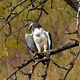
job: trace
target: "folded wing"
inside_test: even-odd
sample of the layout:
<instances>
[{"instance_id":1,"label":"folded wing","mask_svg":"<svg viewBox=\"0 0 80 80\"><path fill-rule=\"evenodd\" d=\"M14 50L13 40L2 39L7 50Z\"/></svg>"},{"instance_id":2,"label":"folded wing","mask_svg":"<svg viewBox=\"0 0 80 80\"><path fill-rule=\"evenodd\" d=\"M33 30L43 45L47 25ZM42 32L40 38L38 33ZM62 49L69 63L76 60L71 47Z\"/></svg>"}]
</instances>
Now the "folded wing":
<instances>
[{"instance_id":1,"label":"folded wing","mask_svg":"<svg viewBox=\"0 0 80 80\"><path fill-rule=\"evenodd\" d=\"M34 54L37 50L36 46L33 40L33 35L31 34L27 34L25 35L26 45L30 52Z\"/></svg>"},{"instance_id":2,"label":"folded wing","mask_svg":"<svg viewBox=\"0 0 80 80\"><path fill-rule=\"evenodd\" d=\"M47 35L48 46L48 50L52 49L52 41L51 34L47 31L45 31L46 37Z\"/></svg>"}]
</instances>

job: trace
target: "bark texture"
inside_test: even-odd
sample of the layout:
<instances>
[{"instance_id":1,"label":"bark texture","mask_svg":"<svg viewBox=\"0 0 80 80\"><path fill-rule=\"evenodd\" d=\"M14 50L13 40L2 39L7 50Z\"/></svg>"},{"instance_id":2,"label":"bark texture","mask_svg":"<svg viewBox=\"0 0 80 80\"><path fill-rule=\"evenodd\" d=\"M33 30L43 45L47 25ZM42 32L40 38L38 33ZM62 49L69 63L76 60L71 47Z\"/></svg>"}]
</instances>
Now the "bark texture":
<instances>
[{"instance_id":1,"label":"bark texture","mask_svg":"<svg viewBox=\"0 0 80 80\"><path fill-rule=\"evenodd\" d=\"M63 0L69 5L76 11L78 10L78 4L77 0Z\"/></svg>"}]
</instances>

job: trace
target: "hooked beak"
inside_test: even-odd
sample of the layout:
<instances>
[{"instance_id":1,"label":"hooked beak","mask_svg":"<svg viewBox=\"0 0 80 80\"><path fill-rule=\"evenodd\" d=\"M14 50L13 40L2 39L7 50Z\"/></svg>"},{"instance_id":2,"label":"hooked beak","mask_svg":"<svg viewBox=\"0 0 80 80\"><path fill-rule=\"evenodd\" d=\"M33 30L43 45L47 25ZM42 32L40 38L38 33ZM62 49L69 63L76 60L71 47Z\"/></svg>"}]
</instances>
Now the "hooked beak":
<instances>
[{"instance_id":1,"label":"hooked beak","mask_svg":"<svg viewBox=\"0 0 80 80\"><path fill-rule=\"evenodd\" d=\"M32 27L30 26L29 26L28 29L30 32Z\"/></svg>"},{"instance_id":2,"label":"hooked beak","mask_svg":"<svg viewBox=\"0 0 80 80\"><path fill-rule=\"evenodd\" d=\"M33 27L33 23L30 23L28 29L30 32Z\"/></svg>"},{"instance_id":3,"label":"hooked beak","mask_svg":"<svg viewBox=\"0 0 80 80\"><path fill-rule=\"evenodd\" d=\"M29 32L30 30L30 28L28 27Z\"/></svg>"}]
</instances>

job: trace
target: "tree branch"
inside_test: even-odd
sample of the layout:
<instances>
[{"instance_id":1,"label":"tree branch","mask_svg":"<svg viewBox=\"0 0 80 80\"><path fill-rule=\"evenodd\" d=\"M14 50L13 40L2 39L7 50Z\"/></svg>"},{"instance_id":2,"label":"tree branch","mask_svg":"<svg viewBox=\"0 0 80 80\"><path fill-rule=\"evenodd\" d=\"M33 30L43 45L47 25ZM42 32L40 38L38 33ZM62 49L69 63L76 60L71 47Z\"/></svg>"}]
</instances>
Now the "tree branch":
<instances>
[{"instance_id":1,"label":"tree branch","mask_svg":"<svg viewBox=\"0 0 80 80\"><path fill-rule=\"evenodd\" d=\"M29 78L31 80L30 76L32 75L35 68L36 66L39 62L48 61L49 59L44 58L45 55L42 54L39 54L39 55L42 55L43 59L38 59L38 58L40 58L40 57L38 57L36 58L36 56L33 59L27 61L26 63L22 64L22 66L14 67L18 69L14 72L8 77L5 80L7 80L12 77L17 72L32 62L32 61L36 60L36 62L35 62L35 67L31 70L31 73L27 75L29 75ZM56 54L55 54L68 49L75 47L79 45L79 42L75 42L75 43L68 43L68 44L59 47L51 50L49 52L48 51L46 56L47 58L47 55L49 56L49 55L51 56L52 55ZM49 64L48 64L46 68L46 72ZM45 80L46 76L45 77L43 80ZM49 57L48 57L49 58ZM37 60L38 59L38 60ZM58 66L58 65L57 65Z\"/></svg>"},{"instance_id":2,"label":"tree branch","mask_svg":"<svg viewBox=\"0 0 80 80\"><path fill-rule=\"evenodd\" d=\"M78 10L78 4L77 0L63 0L68 4L77 12Z\"/></svg>"},{"instance_id":3,"label":"tree branch","mask_svg":"<svg viewBox=\"0 0 80 80\"><path fill-rule=\"evenodd\" d=\"M74 47L79 46L79 42L77 41L78 42L70 43L69 43L65 45L63 45L57 48L53 49L49 51L50 53L50 55L52 55L60 52Z\"/></svg>"}]
</instances>

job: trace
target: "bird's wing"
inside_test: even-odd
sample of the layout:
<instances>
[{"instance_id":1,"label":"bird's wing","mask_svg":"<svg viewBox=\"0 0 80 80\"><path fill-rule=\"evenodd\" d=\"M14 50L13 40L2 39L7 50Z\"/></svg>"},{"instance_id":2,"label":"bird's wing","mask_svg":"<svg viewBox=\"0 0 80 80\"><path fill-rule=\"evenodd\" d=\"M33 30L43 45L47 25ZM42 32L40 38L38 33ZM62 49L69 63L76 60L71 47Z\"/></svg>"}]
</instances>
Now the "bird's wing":
<instances>
[{"instance_id":1,"label":"bird's wing","mask_svg":"<svg viewBox=\"0 0 80 80\"><path fill-rule=\"evenodd\" d=\"M52 49L52 40L50 32L46 31L44 31L47 37L48 41L48 50Z\"/></svg>"},{"instance_id":2,"label":"bird's wing","mask_svg":"<svg viewBox=\"0 0 80 80\"><path fill-rule=\"evenodd\" d=\"M30 52L34 53L38 50L37 49L34 42L32 34L26 34L25 36L26 44L27 46L30 51Z\"/></svg>"}]
</instances>

